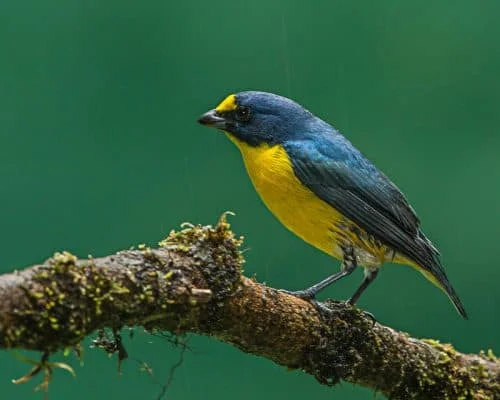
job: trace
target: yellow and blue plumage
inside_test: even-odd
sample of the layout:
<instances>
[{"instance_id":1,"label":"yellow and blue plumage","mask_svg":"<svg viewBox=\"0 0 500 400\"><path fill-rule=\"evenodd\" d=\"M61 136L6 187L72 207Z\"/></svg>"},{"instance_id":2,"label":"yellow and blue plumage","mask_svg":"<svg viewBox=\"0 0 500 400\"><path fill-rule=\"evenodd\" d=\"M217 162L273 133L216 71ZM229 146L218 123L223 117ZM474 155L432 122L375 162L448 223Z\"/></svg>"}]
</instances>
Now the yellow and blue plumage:
<instances>
[{"instance_id":1,"label":"yellow and blue plumage","mask_svg":"<svg viewBox=\"0 0 500 400\"><path fill-rule=\"evenodd\" d=\"M349 301L354 304L366 287L375 279L382 264L388 261L412 266L445 292L463 317L467 318L465 310L442 268L437 250L421 231L419 219L399 189L334 128L291 100L274 94L262 92L242 92L227 97L219 106L200 117L199 122L222 130L239 149L252 182L263 201L280 222L305 241L336 258L342 260L342 270L310 288L295 293L301 297L312 298L321 290L333 282L352 272L357 265L365 267L365 279Z\"/></svg>"}]
</instances>

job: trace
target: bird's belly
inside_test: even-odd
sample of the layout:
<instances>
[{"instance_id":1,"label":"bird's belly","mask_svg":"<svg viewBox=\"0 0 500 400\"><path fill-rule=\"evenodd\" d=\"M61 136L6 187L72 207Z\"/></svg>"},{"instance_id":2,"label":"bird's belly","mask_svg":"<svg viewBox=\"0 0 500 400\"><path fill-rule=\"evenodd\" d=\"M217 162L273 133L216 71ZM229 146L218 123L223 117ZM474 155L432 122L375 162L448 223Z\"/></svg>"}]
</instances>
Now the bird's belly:
<instances>
[{"instance_id":1,"label":"bird's belly","mask_svg":"<svg viewBox=\"0 0 500 400\"><path fill-rule=\"evenodd\" d=\"M289 176L281 176L279 180L270 180L268 174L263 173L255 175L251 174L251 179L257 191L266 205L283 225L307 242L327 253L337 257L341 257L340 250L336 245L334 227L336 222L341 220L342 216L335 210Z\"/></svg>"},{"instance_id":2,"label":"bird's belly","mask_svg":"<svg viewBox=\"0 0 500 400\"><path fill-rule=\"evenodd\" d=\"M266 205L282 224L305 241L319 249L341 260L343 256L342 246L353 245L356 251L356 256L360 265L369 266L380 266L382 255L379 248L374 248L356 237L355 232L359 232L360 228L350 229L355 225L344 217L341 213L318 197L310 190L301 183L295 175L288 157L284 149L280 146L269 147L269 146L254 147L239 145L249 175L257 191Z\"/></svg>"}]
</instances>

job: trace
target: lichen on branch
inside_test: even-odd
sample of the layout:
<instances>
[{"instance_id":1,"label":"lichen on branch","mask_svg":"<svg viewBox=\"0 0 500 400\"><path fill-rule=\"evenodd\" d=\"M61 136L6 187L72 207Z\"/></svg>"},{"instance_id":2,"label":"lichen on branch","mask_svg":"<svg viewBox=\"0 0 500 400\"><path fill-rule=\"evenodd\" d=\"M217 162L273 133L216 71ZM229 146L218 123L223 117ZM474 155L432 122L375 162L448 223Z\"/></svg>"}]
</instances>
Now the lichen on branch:
<instances>
[{"instance_id":1,"label":"lichen on branch","mask_svg":"<svg viewBox=\"0 0 500 400\"><path fill-rule=\"evenodd\" d=\"M211 336L236 346L245 352L262 356L289 368L298 368L312 375L323 384L334 385L343 380L369 387L395 399L500 399L500 361L492 354L460 354L450 345L444 345L432 340L419 340L373 321L362 311L337 301L328 302L331 312L322 314L310 303L261 284L242 275L243 258L239 250L241 240L234 237L224 214L216 226L187 225L179 232L174 231L154 249L144 246L100 258L79 259L67 252L58 253L42 264L0 276L0 348L38 350L46 354L77 345L90 333L106 328L116 331L125 326L142 326L149 330L163 330L179 335L190 332Z\"/></svg>"}]
</instances>

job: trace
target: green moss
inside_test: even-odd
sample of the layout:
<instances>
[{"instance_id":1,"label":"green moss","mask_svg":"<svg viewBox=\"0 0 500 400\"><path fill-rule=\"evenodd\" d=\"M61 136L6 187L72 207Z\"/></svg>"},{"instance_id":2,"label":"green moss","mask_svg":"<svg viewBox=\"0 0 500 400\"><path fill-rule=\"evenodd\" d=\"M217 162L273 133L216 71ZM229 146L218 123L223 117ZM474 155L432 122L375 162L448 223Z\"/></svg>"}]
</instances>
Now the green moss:
<instances>
[{"instance_id":1,"label":"green moss","mask_svg":"<svg viewBox=\"0 0 500 400\"><path fill-rule=\"evenodd\" d=\"M242 243L242 239L236 237L230 229L230 225L227 221L227 215L235 215L230 212L223 213L215 227L209 226L194 225L187 223L182 224L183 229L179 231L171 231L167 238L159 243L160 247L168 250L191 255L194 260L193 264L198 266L208 286L213 288L217 298L222 299L233 290L235 284L239 283L243 258L239 249Z\"/></svg>"},{"instance_id":2,"label":"green moss","mask_svg":"<svg viewBox=\"0 0 500 400\"><path fill-rule=\"evenodd\" d=\"M492 349L488 349L486 352L483 350L480 351L479 356L488 361L495 362L500 362L500 358L495 355Z\"/></svg>"},{"instance_id":3,"label":"green moss","mask_svg":"<svg viewBox=\"0 0 500 400\"><path fill-rule=\"evenodd\" d=\"M152 249L145 245L139 245L139 250L134 252L125 251L105 259L78 260L76 256L68 252L57 253L42 266L38 266L22 288L29 303L19 309L17 314L18 322L11 324L5 332L5 347L21 347L52 352L58 349L78 344L84 337L105 322L108 326L119 327L125 324L138 324L152 316L157 319L169 315L176 324L176 333L198 321L200 309L196 296L191 295L190 288L211 289L216 294L206 307L218 307L240 282L242 258L239 249L242 240L235 238L226 219L226 212L216 226L184 225L181 231L172 233L162 242L160 249ZM193 282L186 280L186 276L193 277ZM105 264L109 261L111 269ZM124 265L117 269L115 265Z\"/></svg>"},{"instance_id":4,"label":"green moss","mask_svg":"<svg viewBox=\"0 0 500 400\"><path fill-rule=\"evenodd\" d=\"M419 374L419 383L421 387L427 386L429 391L442 389L435 388L437 380L446 382L446 386L442 390L442 398L445 400L482 400L491 399L491 395L486 393L482 390L477 389L477 385L480 380L487 380L491 378L484 364L479 362L475 363L471 363L465 366L460 362L456 362L457 352L450 344L443 344L436 340L432 339L424 339L423 342L429 345L439 352L438 360L432 368L423 365ZM500 390L500 383L495 387L493 383L491 387L493 391Z\"/></svg>"},{"instance_id":5,"label":"green moss","mask_svg":"<svg viewBox=\"0 0 500 400\"><path fill-rule=\"evenodd\" d=\"M93 316L101 315L106 304L114 301L116 296L129 295L129 289L123 286L123 282L106 273L102 268L98 268L90 261L84 265L77 265L77 257L68 252L56 253L48 263L40 268L33 276L25 290L32 304L30 308L20 312L25 319L23 326L24 331L18 332L14 331L15 338L11 336L11 343L20 341L28 344L23 347L37 347L43 336L50 335L58 335L59 341L68 346L77 344L88 333L93 322ZM26 330L32 332L30 336L20 336L26 334ZM54 349L46 348L47 352Z\"/></svg>"}]
</instances>

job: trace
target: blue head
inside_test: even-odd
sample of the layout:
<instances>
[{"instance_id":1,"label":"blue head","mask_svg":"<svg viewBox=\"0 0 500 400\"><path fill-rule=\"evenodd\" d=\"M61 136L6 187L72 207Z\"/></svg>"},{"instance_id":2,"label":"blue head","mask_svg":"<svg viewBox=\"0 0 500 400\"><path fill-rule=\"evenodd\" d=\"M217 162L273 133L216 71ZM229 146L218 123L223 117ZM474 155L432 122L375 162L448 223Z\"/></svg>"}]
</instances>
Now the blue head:
<instances>
[{"instance_id":1,"label":"blue head","mask_svg":"<svg viewBox=\"0 0 500 400\"><path fill-rule=\"evenodd\" d=\"M290 99L270 93L254 91L247 91L228 96L214 109L201 116L199 120L201 124L221 129L237 139L253 146L258 146L265 143L270 145L282 143L287 140L293 139L297 136L307 131L308 127L316 118L301 106Z\"/></svg>"}]
</instances>

